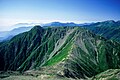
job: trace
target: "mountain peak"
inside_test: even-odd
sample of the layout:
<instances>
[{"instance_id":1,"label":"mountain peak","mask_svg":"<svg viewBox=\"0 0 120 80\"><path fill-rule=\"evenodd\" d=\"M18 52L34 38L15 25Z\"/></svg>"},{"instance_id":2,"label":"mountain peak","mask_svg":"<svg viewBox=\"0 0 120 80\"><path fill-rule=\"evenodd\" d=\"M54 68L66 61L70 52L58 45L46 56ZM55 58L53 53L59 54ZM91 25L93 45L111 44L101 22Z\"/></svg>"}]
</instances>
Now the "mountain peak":
<instances>
[{"instance_id":1,"label":"mountain peak","mask_svg":"<svg viewBox=\"0 0 120 80\"><path fill-rule=\"evenodd\" d=\"M115 21L113 20L106 20L108 21L104 21L102 22L111 23L115 23Z\"/></svg>"},{"instance_id":2,"label":"mountain peak","mask_svg":"<svg viewBox=\"0 0 120 80\"><path fill-rule=\"evenodd\" d=\"M39 30L43 28L39 25L34 26L31 30Z\"/></svg>"}]
</instances>

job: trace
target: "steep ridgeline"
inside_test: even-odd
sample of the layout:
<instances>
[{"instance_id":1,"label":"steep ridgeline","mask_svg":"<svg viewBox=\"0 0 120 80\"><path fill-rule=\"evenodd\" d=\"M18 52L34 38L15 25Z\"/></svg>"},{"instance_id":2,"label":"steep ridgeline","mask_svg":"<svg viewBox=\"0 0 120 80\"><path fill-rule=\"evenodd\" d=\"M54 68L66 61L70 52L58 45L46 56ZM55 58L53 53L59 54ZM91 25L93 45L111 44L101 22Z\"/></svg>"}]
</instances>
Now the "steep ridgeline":
<instances>
[{"instance_id":1,"label":"steep ridgeline","mask_svg":"<svg viewBox=\"0 0 120 80\"><path fill-rule=\"evenodd\" d=\"M60 50L66 46L67 42L66 42L69 36L74 32L74 28L65 27L55 28L51 28L43 29L43 28L39 26L35 26L34 28L29 31L18 35L14 37L9 41L0 43L0 70L17 70L24 71L29 69L38 68L48 59L50 59L57 54Z\"/></svg>"},{"instance_id":2,"label":"steep ridgeline","mask_svg":"<svg viewBox=\"0 0 120 80\"><path fill-rule=\"evenodd\" d=\"M115 68L120 68L120 44L116 42L110 41L107 40L102 37L98 36L97 36L93 34L88 31L84 30L81 31L79 30L77 35L76 36L74 43L72 52L71 53L65 63L64 68L65 66L64 71L65 75L69 77L70 76L71 78L71 76L75 78L75 77L80 78L85 78L87 75L87 77L91 77L108 69Z\"/></svg>"},{"instance_id":3,"label":"steep ridgeline","mask_svg":"<svg viewBox=\"0 0 120 80\"><path fill-rule=\"evenodd\" d=\"M120 21L115 21L117 22L110 20L109 21L99 22L88 25L84 26L85 27L95 33L104 37L108 39L113 39L111 40L119 41L120 43Z\"/></svg>"},{"instance_id":4,"label":"steep ridgeline","mask_svg":"<svg viewBox=\"0 0 120 80\"><path fill-rule=\"evenodd\" d=\"M120 44L116 42L106 40L103 37L97 36L94 34L85 29L78 27L60 27L54 28L56 27L49 28L45 28L45 29L39 26L36 26L29 31L18 35L13 38L9 41L0 43L0 70L13 70L24 71L32 69L45 69L41 71L49 72L53 72L47 70L52 70L56 67L55 71L56 70L57 70L56 74L60 74L57 72L64 73L59 75L61 75L69 77L78 78L92 77L93 76L108 69L115 68L119 68L120 64Z\"/></svg>"}]
</instances>

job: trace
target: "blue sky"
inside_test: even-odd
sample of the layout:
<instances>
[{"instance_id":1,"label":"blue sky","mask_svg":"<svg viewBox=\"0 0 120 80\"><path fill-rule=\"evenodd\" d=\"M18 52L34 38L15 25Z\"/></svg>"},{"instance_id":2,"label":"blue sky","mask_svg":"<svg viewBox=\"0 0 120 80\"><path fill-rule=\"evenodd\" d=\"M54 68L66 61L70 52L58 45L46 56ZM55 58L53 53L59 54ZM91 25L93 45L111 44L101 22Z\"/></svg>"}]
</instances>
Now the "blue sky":
<instances>
[{"instance_id":1,"label":"blue sky","mask_svg":"<svg viewBox=\"0 0 120 80\"><path fill-rule=\"evenodd\" d=\"M66 22L74 22L78 23L91 22L101 21L110 20L120 20L120 0L0 0L0 30L7 30L12 28L11 25L18 23L46 23L55 21Z\"/></svg>"}]
</instances>

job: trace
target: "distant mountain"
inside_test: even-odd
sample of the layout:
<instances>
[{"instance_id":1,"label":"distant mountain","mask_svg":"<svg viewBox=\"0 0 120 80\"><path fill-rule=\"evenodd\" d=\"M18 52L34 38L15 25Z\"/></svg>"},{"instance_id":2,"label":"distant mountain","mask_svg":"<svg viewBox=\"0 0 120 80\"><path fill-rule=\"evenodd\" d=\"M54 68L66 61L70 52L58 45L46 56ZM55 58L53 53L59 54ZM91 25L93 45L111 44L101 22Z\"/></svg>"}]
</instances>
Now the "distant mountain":
<instances>
[{"instance_id":1,"label":"distant mountain","mask_svg":"<svg viewBox=\"0 0 120 80\"><path fill-rule=\"evenodd\" d=\"M111 69L120 68L120 43L110 40L104 39L103 37L95 35L95 34L86 29L79 27L51 27L45 28L38 26L36 26L29 31L15 36L10 40L6 42L1 42L0 45L0 70L4 70L5 71L10 70L23 72L27 70L40 70L40 74L49 75L50 77L56 75L62 76L64 79L64 77L68 77L77 78L75 79L81 78L92 77L100 73L109 69Z\"/></svg>"},{"instance_id":2,"label":"distant mountain","mask_svg":"<svg viewBox=\"0 0 120 80\"><path fill-rule=\"evenodd\" d=\"M56 27L69 26L69 27L78 26L88 25L92 23L88 23L78 24L72 22L68 23L55 22L51 22L51 23L42 24L42 26L46 27L51 26L52 27Z\"/></svg>"},{"instance_id":3,"label":"distant mountain","mask_svg":"<svg viewBox=\"0 0 120 80\"><path fill-rule=\"evenodd\" d=\"M38 25L41 25L41 23L19 23L12 26L13 27L17 28L22 27L26 27Z\"/></svg>"},{"instance_id":4,"label":"distant mountain","mask_svg":"<svg viewBox=\"0 0 120 80\"><path fill-rule=\"evenodd\" d=\"M75 26L79 25L71 22L72 23L66 23L54 22L50 22L52 23L44 24L44 26L58 26L56 27L65 26Z\"/></svg>"},{"instance_id":5,"label":"distant mountain","mask_svg":"<svg viewBox=\"0 0 120 80\"><path fill-rule=\"evenodd\" d=\"M120 41L120 21L116 21L116 22L112 20L108 20L110 21L99 22L88 25L82 26L90 30L96 34L100 35L108 39L117 40L115 41Z\"/></svg>"},{"instance_id":6,"label":"distant mountain","mask_svg":"<svg viewBox=\"0 0 120 80\"><path fill-rule=\"evenodd\" d=\"M0 37L0 41L1 43L4 39L4 37Z\"/></svg>"},{"instance_id":7,"label":"distant mountain","mask_svg":"<svg viewBox=\"0 0 120 80\"><path fill-rule=\"evenodd\" d=\"M108 39L112 39L118 41L120 41L120 35L119 37L120 33L119 35L120 29L120 21L116 21L116 22L112 20L108 20L108 21L99 22L95 23L89 23L77 24L72 22L70 23L53 22L49 23L42 24L38 23L29 23L31 24L25 23L20 23L13 26L15 27L19 27L14 29L10 31L8 31L0 32L0 41L7 40L11 39L12 37L18 34L23 32L28 31L32 28L32 26L36 25L40 25L44 28L51 27L60 27L67 26L71 27L76 26L84 27L90 30L96 34L100 35Z\"/></svg>"},{"instance_id":8,"label":"distant mountain","mask_svg":"<svg viewBox=\"0 0 120 80\"><path fill-rule=\"evenodd\" d=\"M70 26L68 27L79 26L88 25L91 23L77 24L72 22L70 23L66 23L56 22L53 22L44 24L38 23L19 23L12 26L13 27L18 27L13 29L14 30L8 31L4 31L0 32L0 42L5 40L9 40L16 35L30 30L34 25L40 25L45 28L46 27L57 27Z\"/></svg>"},{"instance_id":9,"label":"distant mountain","mask_svg":"<svg viewBox=\"0 0 120 80\"><path fill-rule=\"evenodd\" d=\"M84 25L87 27L119 27L120 25L120 21L116 21L116 22L113 20L109 20L107 21L99 22L88 25Z\"/></svg>"},{"instance_id":10,"label":"distant mountain","mask_svg":"<svg viewBox=\"0 0 120 80\"><path fill-rule=\"evenodd\" d=\"M16 35L30 30L32 27L33 26L28 26L30 27L22 27L16 28L10 31L4 31L0 32L0 41L9 40Z\"/></svg>"}]
</instances>

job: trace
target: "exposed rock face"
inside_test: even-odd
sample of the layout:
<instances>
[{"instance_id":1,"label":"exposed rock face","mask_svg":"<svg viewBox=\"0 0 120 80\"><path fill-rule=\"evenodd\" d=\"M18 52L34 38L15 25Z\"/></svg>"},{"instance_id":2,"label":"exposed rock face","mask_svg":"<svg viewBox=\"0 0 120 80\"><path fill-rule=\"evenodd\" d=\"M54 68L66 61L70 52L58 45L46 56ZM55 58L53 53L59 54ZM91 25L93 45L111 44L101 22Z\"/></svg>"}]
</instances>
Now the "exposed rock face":
<instances>
[{"instance_id":1,"label":"exposed rock face","mask_svg":"<svg viewBox=\"0 0 120 80\"><path fill-rule=\"evenodd\" d=\"M85 29L77 27L60 27L54 28L56 27L50 28L45 28L45 29L39 26L35 26L34 28L27 32L18 35L14 37L9 41L0 43L0 70L17 70L22 72L28 70L34 69L36 70L37 69L45 71L49 73L59 74L59 72L61 76L64 76L76 78L80 78L91 77L101 72L111 68L119 68L120 64L120 43L104 39L103 37L97 36L89 31Z\"/></svg>"},{"instance_id":2,"label":"exposed rock face","mask_svg":"<svg viewBox=\"0 0 120 80\"><path fill-rule=\"evenodd\" d=\"M79 31L76 35L72 52L68 55L70 55L68 59L66 60L65 64L65 68L64 72L66 73L66 76L71 77L71 76L75 78L82 78L80 77L85 78L87 75L87 77L91 77L95 75L108 69L115 68L119 68L120 62L120 44L116 42L106 40L103 38L90 33L91 32L87 31L81 30L83 31Z\"/></svg>"}]
</instances>

